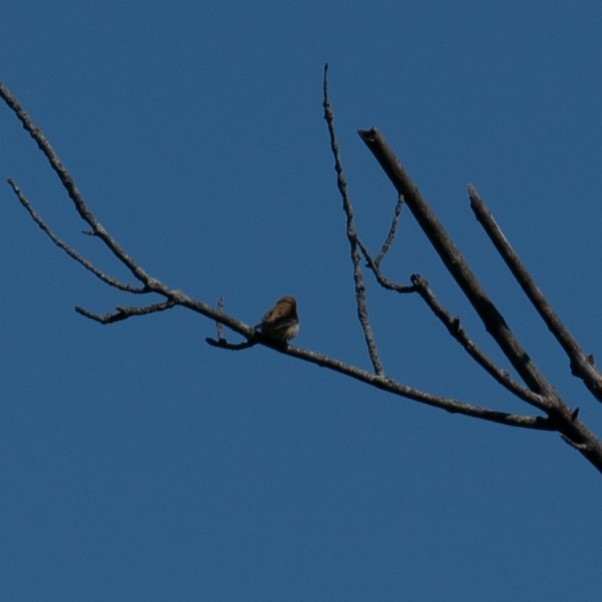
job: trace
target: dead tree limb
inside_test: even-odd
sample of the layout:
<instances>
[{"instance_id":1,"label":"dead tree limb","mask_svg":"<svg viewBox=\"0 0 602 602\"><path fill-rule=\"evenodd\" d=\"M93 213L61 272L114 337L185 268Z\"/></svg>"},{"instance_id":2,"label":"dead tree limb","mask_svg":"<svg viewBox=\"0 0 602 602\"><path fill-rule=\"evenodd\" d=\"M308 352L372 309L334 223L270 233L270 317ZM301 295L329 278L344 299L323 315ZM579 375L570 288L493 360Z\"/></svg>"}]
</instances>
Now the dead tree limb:
<instances>
[{"instance_id":1,"label":"dead tree limb","mask_svg":"<svg viewBox=\"0 0 602 602\"><path fill-rule=\"evenodd\" d=\"M602 374L595 368L593 356L585 353L562 322L540 290L515 251L503 233L483 201L473 186L469 186L469 195L472 208L476 216L519 284L552 333L565 351L570 361L570 367L572 374L582 379L589 390L598 401L602 401Z\"/></svg>"},{"instance_id":2,"label":"dead tree limb","mask_svg":"<svg viewBox=\"0 0 602 602\"><path fill-rule=\"evenodd\" d=\"M564 440L580 452L602 472L602 445L589 429L577 419L578 411L572 410L560 397L529 356L508 326L501 313L487 295L466 261L383 137L375 128L368 130L360 130L359 135L373 154L394 186L398 194L403 196L407 205L446 267L472 305L488 331L531 391L537 395L530 403L546 413Z\"/></svg>"},{"instance_id":3,"label":"dead tree limb","mask_svg":"<svg viewBox=\"0 0 602 602\"><path fill-rule=\"evenodd\" d=\"M347 227L346 234L350 248L358 316L373 369L369 371L315 351L272 341L241 320L223 312L223 299L214 307L166 285L141 267L99 222L85 202L73 179L41 132L9 91L0 82L0 96L16 116L44 154L79 215L89 227L84 233L95 237L129 272L137 284L125 283L102 271L53 232L11 178L9 185L32 219L58 248L106 284L128 294L159 296L160 301L137 306L118 305L113 312L98 314L77 306L78 313L103 325L181 307L215 321L217 325L217 339L207 338L209 345L228 350L240 350L259 345L333 371L395 395L447 411L509 426L544 431L556 431L574 448L581 452L598 470L602 472L602 446L578 418L578 409L570 409L531 360L511 331L498 310L487 296L458 250L384 140L375 129L360 132L362 138L379 161L397 189L398 196L389 230L380 249L374 258L359 237L343 171L339 148L334 129L334 117L329 99L325 69L323 105ZM419 390L385 374L370 323L365 283L361 264L362 256L383 289L404 293L417 293L465 350L499 383L535 410L535 415L510 413ZM394 243L402 203L407 205L484 323L526 385L522 386L481 352L460 326L460 322L441 306L423 278L415 275L411 285L397 284L383 275L379 265ZM224 327L243 338L239 343L230 343L223 334Z\"/></svg>"}]
</instances>

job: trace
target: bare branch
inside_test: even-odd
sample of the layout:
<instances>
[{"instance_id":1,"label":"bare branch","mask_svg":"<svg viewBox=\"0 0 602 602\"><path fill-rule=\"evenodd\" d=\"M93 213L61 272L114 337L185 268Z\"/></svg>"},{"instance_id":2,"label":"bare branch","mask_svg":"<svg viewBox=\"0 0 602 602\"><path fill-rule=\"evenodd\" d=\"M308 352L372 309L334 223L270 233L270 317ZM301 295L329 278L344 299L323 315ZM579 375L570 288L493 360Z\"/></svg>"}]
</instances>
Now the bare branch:
<instances>
[{"instance_id":1,"label":"bare branch","mask_svg":"<svg viewBox=\"0 0 602 602\"><path fill-rule=\"evenodd\" d=\"M463 347L476 362L480 365L503 386L525 401L541 409L545 409L547 405L541 396L527 389L512 379L508 373L500 368L478 347L474 343L460 326L459 318L452 317L437 300L430 289L426 280L419 275L412 275L412 286L407 286L395 283L385 278L375 260L372 259L361 240L357 240L370 268L373 272L378 282L383 288L400 293L417 292L433 312L444 324L450 333Z\"/></svg>"},{"instance_id":2,"label":"bare branch","mask_svg":"<svg viewBox=\"0 0 602 602\"><path fill-rule=\"evenodd\" d=\"M477 218L523 290L566 353L569 358L572 374L582 379L587 387L597 400L602 402L602 375L593 364L592 358L585 353L555 312L533 279L496 222L491 213L473 186L468 187L471 206Z\"/></svg>"},{"instance_id":3,"label":"bare branch","mask_svg":"<svg viewBox=\"0 0 602 602\"><path fill-rule=\"evenodd\" d=\"M376 129L358 131L360 136L379 162L381 166L397 190L404 198L409 208L447 268L475 309L485 326L530 389L543 396L549 405L561 403L554 390L523 348L506 323L503 317L487 295L469 266L438 219L384 139Z\"/></svg>"},{"instance_id":4,"label":"bare branch","mask_svg":"<svg viewBox=\"0 0 602 602\"><path fill-rule=\"evenodd\" d=\"M219 341L224 340L223 330L223 326L220 322L216 322L216 324L217 336ZM218 299L217 310L219 313L223 313L224 301L224 297L222 296Z\"/></svg>"},{"instance_id":5,"label":"bare branch","mask_svg":"<svg viewBox=\"0 0 602 602\"><path fill-rule=\"evenodd\" d=\"M541 396L550 420L557 430L596 467L602 472L602 446L590 430L574 416L574 411L562 400L531 359L511 331L500 313L488 297L465 260L390 148L377 130L359 131L361 137L377 159L399 193L403 195L408 206L447 268L475 309L485 326L530 389Z\"/></svg>"},{"instance_id":6,"label":"bare branch","mask_svg":"<svg viewBox=\"0 0 602 602\"><path fill-rule=\"evenodd\" d=\"M103 324L109 324L124 320L130 317L146 315L169 309L176 305L173 301L169 300L164 302L142 307L130 307L120 306L116 308L117 312L100 315L91 312L79 306L75 306L75 311L86 317Z\"/></svg>"},{"instance_id":7,"label":"bare branch","mask_svg":"<svg viewBox=\"0 0 602 602\"><path fill-rule=\"evenodd\" d=\"M206 337L205 340L211 346L223 349L236 351L250 348L258 343L258 339L252 339L236 344L230 343L224 338L214 339L210 337Z\"/></svg>"},{"instance_id":8,"label":"bare branch","mask_svg":"<svg viewBox=\"0 0 602 602\"><path fill-rule=\"evenodd\" d=\"M35 211L26 197L11 177L8 182L21 203L28 212L34 221L51 240L54 244L65 252L72 258L104 282L123 291L134 293L147 293L148 289L123 283L109 276L94 266L91 262L84 258L52 232L52 231L43 220Z\"/></svg>"},{"instance_id":9,"label":"bare branch","mask_svg":"<svg viewBox=\"0 0 602 602\"><path fill-rule=\"evenodd\" d=\"M261 333L257 332L248 340L237 344L229 343L223 333L223 324L218 321L216 322L217 340L207 336L205 340L209 345L219 348L230 350L240 350L247 349L258 343ZM217 311L221 316L223 313L224 301L224 297L222 296L218 299Z\"/></svg>"},{"instance_id":10,"label":"bare branch","mask_svg":"<svg viewBox=\"0 0 602 602\"><path fill-rule=\"evenodd\" d=\"M377 281L383 288L400 293L406 293L415 292L415 287L413 286L399 284L389 280L383 275L378 264L377 264L375 259L373 259L362 241L358 237L357 242L366 260L368 266L373 273Z\"/></svg>"},{"instance_id":11,"label":"bare branch","mask_svg":"<svg viewBox=\"0 0 602 602\"><path fill-rule=\"evenodd\" d=\"M456 317L452 317L438 301L430 289L426 280L419 275L412 275L412 281L416 290L428 306L447 328L452 337L456 339L473 359L480 365L498 382L518 397L540 409L546 409L546 404L542 398L513 380L508 373L499 367L478 347L474 343L460 326L460 320Z\"/></svg>"},{"instance_id":12,"label":"bare branch","mask_svg":"<svg viewBox=\"0 0 602 602\"><path fill-rule=\"evenodd\" d=\"M0 96L16 115L24 127L29 133L49 162L51 167L58 177L73 202L80 217L89 224L94 234L99 237L115 256L121 262L130 270L132 274L148 288L160 293L163 291L154 289L156 282L137 264L129 257L121 247L109 234L93 215L86 205L72 178L43 134L4 85L0 81Z\"/></svg>"},{"instance_id":13,"label":"bare branch","mask_svg":"<svg viewBox=\"0 0 602 602\"><path fill-rule=\"evenodd\" d=\"M334 117L328 96L327 75L328 66L326 64L324 69L323 98L324 117L328 126L331 148L335 161L335 170L337 174L337 183L343 202L343 207L347 220L347 237L349 241L352 261L354 270L355 293L358 317L363 331L370 358L376 374L382 375L384 371L378 352L368 315L365 291L365 286L361 269L361 257L358 250L357 235L353 211L347 191L347 186L344 176L334 129Z\"/></svg>"},{"instance_id":14,"label":"bare branch","mask_svg":"<svg viewBox=\"0 0 602 602\"><path fill-rule=\"evenodd\" d=\"M206 341L212 346L230 350L237 350L246 349L256 344L261 344L281 353L340 373L372 386L401 397L413 400L426 405L439 408L451 413L456 413L475 418L515 427L549 431L556 429L546 417L506 413L463 402L450 398L431 394L403 384L393 379L364 370L323 354L291 345L278 343L257 333L248 341L237 344L228 343L225 339L218 340L207 338Z\"/></svg>"},{"instance_id":15,"label":"bare branch","mask_svg":"<svg viewBox=\"0 0 602 602\"><path fill-rule=\"evenodd\" d=\"M399 194L390 228L386 238L379 252L374 260L375 265L379 266L382 260L388 251L396 235L399 217L404 201L403 196Z\"/></svg>"},{"instance_id":16,"label":"bare branch","mask_svg":"<svg viewBox=\"0 0 602 602\"><path fill-rule=\"evenodd\" d=\"M462 402L449 398L435 395L410 387L383 375L377 375L355 367L335 359L315 352L289 345L285 348L276 349L281 352L335 371L393 394L431 406L440 408L452 413L457 413L468 416L511 426L542 430L555 430L547 418L538 416L530 416L500 412Z\"/></svg>"},{"instance_id":17,"label":"bare branch","mask_svg":"<svg viewBox=\"0 0 602 602\"><path fill-rule=\"evenodd\" d=\"M258 333L256 329L223 312L223 298L214 308L162 283L148 274L126 254L124 250L101 225L86 205L71 176L64 167L46 139L13 97L0 82L0 95L15 113L44 154L66 190L80 216L91 227L85 233L98 237L144 287L132 287L109 277L56 236L38 215L13 181L9 182L15 193L34 221L57 246L103 281L121 290L136 293L156 292L166 299L153 305L133 307L119 306L114 313L99 315L78 306L75 311L104 325L165 310L178 305L196 312L217 322L217 339L207 338L209 344L223 349L238 350L260 344L282 353L340 373L390 393L451 412L515 427L559 432L565 441L579 451L602 473L602 445L578 418L579 408L571 409L563 402L527 355L481 287L463 258L397 159L376 130L359 132L396 187L399 197L389 232L376 258L372 259L357 233L354 214L347 190L334 129L334 119L328 96L326 66L324 76L324 114L328 127L339 189L347 222L347 233L353 266L357 311L374 371L366 371L322 354L275 341ZM365 287L361 267L362 253L381 285L397 292L419 292L434 312L475 359L502 384L522 399L545 411L548 416L533 416L501 412L415 389L385 376L379 357L368 316ZM450 271L475 308L485 325L530 389L522 388L477 349L460 327L459 320L451 317L438 303L425 282L415 275L412 287L392 283L380 273L380 263L390 248L396 234L399 214L404 200ZM223 325L244 337L245 341L235 344L228 342L223 334Z\"/></svg>"}]
</instances>

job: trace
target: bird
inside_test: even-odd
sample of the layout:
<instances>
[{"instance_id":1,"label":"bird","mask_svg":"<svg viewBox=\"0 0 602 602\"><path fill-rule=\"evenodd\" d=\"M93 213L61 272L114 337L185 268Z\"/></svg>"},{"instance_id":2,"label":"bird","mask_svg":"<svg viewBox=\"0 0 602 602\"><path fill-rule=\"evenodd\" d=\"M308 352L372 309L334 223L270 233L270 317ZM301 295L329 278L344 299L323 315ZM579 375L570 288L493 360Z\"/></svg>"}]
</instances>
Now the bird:
<instances>
[{"instance_id":1,"label":"bird","mask_svg":"<svg viewBox=\"0 0 602 602\"><path fill-rule=\"evenodd\" d=\"M299 321L296 309L296 299L291 296L283 296L277 300L275 306L268 310L263 317L260 323L255 328L260 330L265 336L275 342L284 343L295 337L299 331Z\"/></svg>"}]
</instances>

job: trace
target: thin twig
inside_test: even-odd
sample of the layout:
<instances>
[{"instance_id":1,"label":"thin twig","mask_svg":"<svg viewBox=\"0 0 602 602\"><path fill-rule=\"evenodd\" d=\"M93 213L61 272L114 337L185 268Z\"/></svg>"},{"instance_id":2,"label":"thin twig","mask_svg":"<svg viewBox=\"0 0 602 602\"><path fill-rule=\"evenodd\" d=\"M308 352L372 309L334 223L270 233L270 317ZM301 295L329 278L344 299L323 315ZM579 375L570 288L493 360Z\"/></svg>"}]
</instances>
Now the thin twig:
<instances>
[{"instance_id":1,"label":"thin twig","mask_svg":"<svg viewBox=\"0 0 602 602\"><path fill-rule=\"evenodd\" d=\"M468 188L471 206L479 222L482 226L523 290L566 353L569 359L572 374L582 379L587 387L598 401L602 401L602 375L594 366L591 356L585 353L555 312L533 279L498 225L484 202L471 184Z\"/></svg>"},{"instance_id":2,"label":"thin twig","mask_svg":"<svg viewBox=\"0 0 602 602\"><path fill-rule=\"evenodd\" d=\"M223 324L219 323L221 322L216 322L216 327L218 340L224 340L223 328ZM217 311L221 314L223 313L224 301L224 297L220 296L217 306Z\"/></svg>"},{"instance_id":3,"label":"thin twig","mask_svg":"<svg viewBox=\"0 0 602 602\"><path fill-rule=\"evenodd\" d=\"M124 291L138 294L148 292L148 289L121 282L109 276L96 267L88 260L83 257L76 251L57 236L54 233L33 208L26 196L22 192L12 178L8 178L8 182L21 203L28 212L34 221L51 240L56 246L62 250L105 283L118 289Z\"/></svg>"},{"instance_id":4,"label":"thin twig","mask_svg":"<svg viewBox=\"0 0 602 602\"><path fill-rule=\"evenodd\" d=\"M400 193L394 210L394 213L389 231L385 240L379 252L374 260L375 266L380 266L381 261L389 250L397 232L399 217L404 201L403 197Z\"/></svg>"},{"instance_id":5,"label":"thin twig","mask_svg":"<svg viewBox=\"0 0 602 602\"><path fill-rule=\"evenodd\" d=\"M211 346L223 349L235 351L247 349L257 344L259 340L255 339L250 339L246 341L236 344L230 343L224 338L214 339L210 337L206 337L205 340Z\"/></svg>"},{"instance_id":6,"label":"thin twig","mask_svg":"<svg viewBox=\"0 0 602 602\"><path fill-rule=\"evenodd\" d=\"M119 261L123 263L137 279L141 281L146 287L160 293L164 291L156 287L157 282L148 275L121 247L104 228L88 208L75 184L74 180L62 163L46 138L5 86L0 81L0 96L16 115L24 127L29 133L49 162L51 167L58 177L73 202L80 217L89 224L94 234L99 237Z\"/></svg>"},{"instance_id":7,"label":"thin twig","mask_svg":"<svg viewBox=\"0 0 602 602\"><path fill-rule=\"evenodd\" d=\"M405 285L394 282L388 279L383 275L381 270L375 259L373 259L361 239L357 238L357 242L366 260L366 262L369 268L373 273L377 281L383 288L400 293L406 293L415 292L415 287L411 285Z\"/></svg>"},{"instance_id":8,"label":"thin twig","mask_svg":"<svg viewBox=\"0 0 602 602\"><path fill-rule=\"evenodd\" d=\"M368 315L365 290L365 286L361 269L361 256L358 250L356 227L351 202L347 193L347 188L339 153L339 149L334 130L334 117L328 96L327 64L324 68L323 98L324 117L327 123L330 139L331 148L335 161L335 170L337 174L337 185L343 201L343 207L347 220L347 237L349 241L355 286L355 293L358 317L362 328L369 355L376 374L382 375L384 371L378 352Z\"/></svg>"},{"instance_id":9,"label":"thin twig","mask_svg":"<svg viewBox=\"0 0 602 602\"><path fill-rule=\"evenodd\" d=\"M75 311L86 317L103 324L109 324L124 320L134 316L141 316L166 310L175 306L176 304L170 300L148 306L129 307L123 306L117 306L116 312L100 315L91 312L79 306L75 306Z\"/></svg>"}]
</instances>

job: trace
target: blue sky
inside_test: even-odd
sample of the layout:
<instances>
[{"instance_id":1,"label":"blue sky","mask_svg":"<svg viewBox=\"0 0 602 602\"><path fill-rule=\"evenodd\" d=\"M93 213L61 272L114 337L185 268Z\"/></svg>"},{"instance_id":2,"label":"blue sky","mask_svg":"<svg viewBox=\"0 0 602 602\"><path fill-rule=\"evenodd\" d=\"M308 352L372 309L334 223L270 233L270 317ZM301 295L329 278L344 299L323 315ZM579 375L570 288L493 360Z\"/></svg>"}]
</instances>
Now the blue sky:
<instances>
[{"instance_id":1,"label":"blue sky","mask_svg":"<svg viewBox=\"0 0 602 602\"><path fill-rule=\"evenodd\" d=\"M599 279L602 175L601 58L602 5L592 2L389 2L351 3L48 2L6 1L0 10L0 76L48 137L98 218L147 272L209 304L224 296L227 312L254 324L279 295L296 295L302 326L296 343L368 369L369 362L355 314L349 251L321 105L322 64L330 64L330 89L347 180L361 235L373 250L384 237L396 195L355 131L376 125L389 141L535 361L590 427L602 434L601 408L569 373L567 360L520 292L471 214L465 186L474 183L552 304L588 353L602 355ZM0 411L0 598L13 601L298 600L591 600L600 595L600 474L556 436L511 429L438 412L260 347L236 354L211 348L203 340L216 332L213 323L180 309L104 327L76 315L75 304L100 313L140 301L105 287L48 243L4 184L0 191L0 250L5 294L0 328L3 363ZM467 358L416 297L385 295L367 275L369 307L387 373L410 385L507 411L524 411ZM114 276L126 276L99 244L88 237L44 159L7 109L0 107L0 176L14 178L55 231ZM419 272L480 345L506 366L405 209L395 247L384 265L390 278L406 281Z\"/></svg>"}]
</instances>

